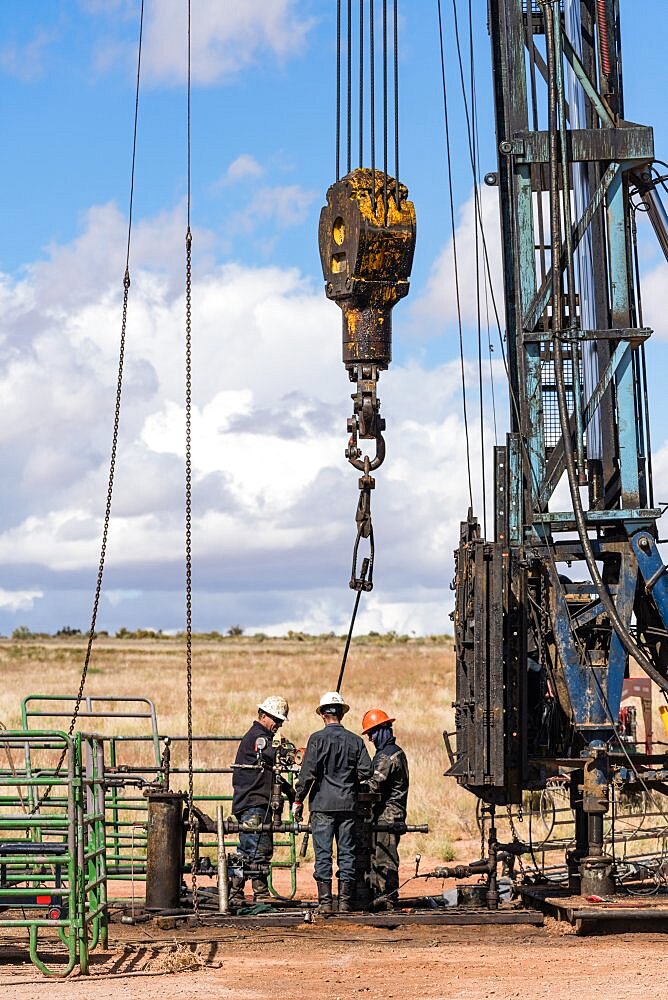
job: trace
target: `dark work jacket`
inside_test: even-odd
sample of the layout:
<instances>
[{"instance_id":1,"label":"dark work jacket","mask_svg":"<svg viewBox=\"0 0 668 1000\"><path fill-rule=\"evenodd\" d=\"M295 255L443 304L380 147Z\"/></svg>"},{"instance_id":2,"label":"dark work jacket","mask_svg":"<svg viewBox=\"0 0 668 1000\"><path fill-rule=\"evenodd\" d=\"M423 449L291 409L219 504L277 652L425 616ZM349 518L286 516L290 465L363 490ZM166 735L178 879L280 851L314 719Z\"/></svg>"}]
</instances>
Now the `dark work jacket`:
<instances>
[{"instance_id":1,"label":"dark work jacket","mask_svg":"<svg viewBox=\"0 0 668 1000\"><path fill-rule=\"evenodd\" d=\"M388 822L405 821L407 809L407 801L409 786L409 772L407 759L405 753L392 738L381 750L376 752L372 762L373 774L368 784L370 791L380 794L380 801L374 805L374 819Z\"/></svg>"},{"instance_id":2,"label":"dark work jacket","mask_svg":"<svg viewBox=\"0 0 668 1000\"><path fill-rule=\"evenodd\" d=\"M247 733L241 739L235 759L235 764L255 765L258 761L258 740L264 739L267 743L262 751L262 760L267 766L262 770L234 770L232 779L233 791L232 812L237 817L250 807L268 807L271 798L272 772L276 750L272 745L273 734L256 720Z\"/></svg>"},{"instance_id":3,"label":"dark work jacket","mask_svg":"<svg viewBox=\"0 0 668 1000\"><path fill-rule=\"evenodd\" d=\"M339 724L331 724L310 735L295 790L296 799L302 803L306 794L310 792L309 807L311 812L350 812L355 809L358 786L361 781L366 781L372 776L372 767L370 758L362 739Z\"/></svg>"}]
</instances>

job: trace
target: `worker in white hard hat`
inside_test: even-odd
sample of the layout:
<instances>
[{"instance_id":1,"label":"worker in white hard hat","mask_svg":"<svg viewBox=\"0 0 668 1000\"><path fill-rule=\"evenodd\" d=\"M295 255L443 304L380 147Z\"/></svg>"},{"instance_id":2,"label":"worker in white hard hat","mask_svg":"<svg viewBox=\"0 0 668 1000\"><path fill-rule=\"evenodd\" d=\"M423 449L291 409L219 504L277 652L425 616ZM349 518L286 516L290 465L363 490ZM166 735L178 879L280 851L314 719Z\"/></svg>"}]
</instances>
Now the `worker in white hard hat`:
<instances>
[{"instance_id":1,"label":"worker in white hard hat","mask_svg":"<svg viewBox=\"0 0 668 1000\"><path fill-rule=\"evenodd\" d=\"M288 718L289 708L287 701L281 696L273 695L264 699L258 706L258 716L240 742L236 755L232 781L233 787L232 812L240 824L259 827L271 821L270 801L276 748L273 744L274 735ZM240 831L238 852L250 863L269 865L273 854L273 832L259 829ZM271 899L267 874L257 874L252 879L254 902ZM237 905L242 904L245 878L232 878L230 902Z\"/></svg>"},{"instance_id":2,"label":"worker in white hard hat","mask_svg":"<svg viewBox=\"0 0 668 1000\"><path fill-rule=\"evenodd\" d=\"M314 876L318 888L319 910L324 913L333 912L332 884L332 862L333 844L336 839L339 874L339 910L346 913L353 908L355 883L355 858L354 835L355 814L359 784L371 778L373 770L370 758L362 739L342 726L342 718L349 708L340 693L330 691L323 695L316 710L323 720L324 727L309 737L300 772L295 788L294 818L298 823L302 820L305 797L309 795L310 821L315 854Z\"/></svg>"}]
</instances>

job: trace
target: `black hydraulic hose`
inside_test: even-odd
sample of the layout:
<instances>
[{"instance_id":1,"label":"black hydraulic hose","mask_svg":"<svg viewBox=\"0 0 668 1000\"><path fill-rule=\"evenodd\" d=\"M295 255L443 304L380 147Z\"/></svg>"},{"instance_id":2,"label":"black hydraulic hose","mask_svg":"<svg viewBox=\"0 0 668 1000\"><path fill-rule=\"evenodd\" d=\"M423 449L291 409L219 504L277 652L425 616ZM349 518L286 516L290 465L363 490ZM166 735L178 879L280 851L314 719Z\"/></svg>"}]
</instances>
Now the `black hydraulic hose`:
<instances>
[{"instance_id":1,"label":"black hydraulic hose","mask_svg":"<svg viewBox=\"0 0 668 1000\"><path fill-rule=\"evenodd\" d=\"M595 557L588 534L575 466L564 376L564 363L561 338L562 314L561 242L560 238L561 218L558 172L559 168L559 135L557 115L558 99L555 74L555 48L554 27L549 0L540 0L544 13L548 70L549 114L550 195L552 269L552 309L554 364L560 423L564 449L564 457L577 531L587 566L601 602L619 639L627 653L634 658L650 678L664 691L668 691L668 680L658 671L635 641L622 621L596 564Z\"/></svg>"}]
</instances>

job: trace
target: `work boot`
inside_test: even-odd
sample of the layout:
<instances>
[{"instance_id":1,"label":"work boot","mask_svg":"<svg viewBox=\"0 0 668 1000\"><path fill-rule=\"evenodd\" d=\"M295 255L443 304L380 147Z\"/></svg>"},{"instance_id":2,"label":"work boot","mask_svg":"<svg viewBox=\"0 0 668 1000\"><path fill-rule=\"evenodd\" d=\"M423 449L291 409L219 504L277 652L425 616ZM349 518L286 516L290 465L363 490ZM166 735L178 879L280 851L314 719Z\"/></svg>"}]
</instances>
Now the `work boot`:
<instances>
[{"instance_id":1,"label":"work boot","mask_svg":"<svg viewBox=\"0 0 668 1000\"><path fill-rule=\"evenodd\" d=\"M259 903L270 902L273 898L268 886L268 880L267 876L257 876L252 879L253 897L255 903Z\"/></svg>"},{"instance_id":2,"label":"work boot","mask_svg":"<svg viewBox=\"0 0 668 1000\"><path fill-rule=\"evenodd\" d=\"M318 911L323 914L331 914L333 911L332 884L331 880L327 881L317 881L318 895Z\"/></svg>"},{"instance_id":3,"label":"work boot","mask_svg":"<svg viewBox=\"0 0 668 1000\"><path fill-rule=\"evenodd\" d=\"M234 908L239 907L244 905L244 894L245 878L237 876L230 879L229 888L229 905Z\"/></svg>"},{"instance_id":4,"label":"work boot","mask_svg":"<svg viewBox=\"0 0 668 1000\"><path fill-rule=\"evenodd\" d=\"M339 893L338 906L339 912L352 912L353 908L355 892L355 883L351 881L343 881L339 883Z\"/></svg>"}]
</instances>

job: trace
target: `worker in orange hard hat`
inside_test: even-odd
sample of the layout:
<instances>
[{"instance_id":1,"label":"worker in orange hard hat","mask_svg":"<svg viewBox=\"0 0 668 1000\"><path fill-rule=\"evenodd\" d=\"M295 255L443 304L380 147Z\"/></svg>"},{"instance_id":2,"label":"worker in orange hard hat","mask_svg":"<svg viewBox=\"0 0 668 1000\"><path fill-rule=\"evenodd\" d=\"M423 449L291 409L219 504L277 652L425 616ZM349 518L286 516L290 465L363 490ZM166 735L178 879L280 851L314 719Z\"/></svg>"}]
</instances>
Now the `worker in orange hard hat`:
<instances>
[{"instance_id":1,"label":"worker in orange hard hat","mask_svg":"<svg viewBox=\"0 0 668 1000\"><path fill-rule=\"evenodd\" d=\"M403 823L406 818L409 783L409 769L405 753L396 743L392 726L395 720L382 709L375 708L367 711L362 719L362 732L374 745L376 752L372 762L373 774L368 783L369 790L378 794L381 798L374 806L374 823ZM371 885L377 908L392 908L397 901L399 889L399 856L398 849L400 834L389 831L374 831L373 838Z\"/></svg>"}]
</instances>

